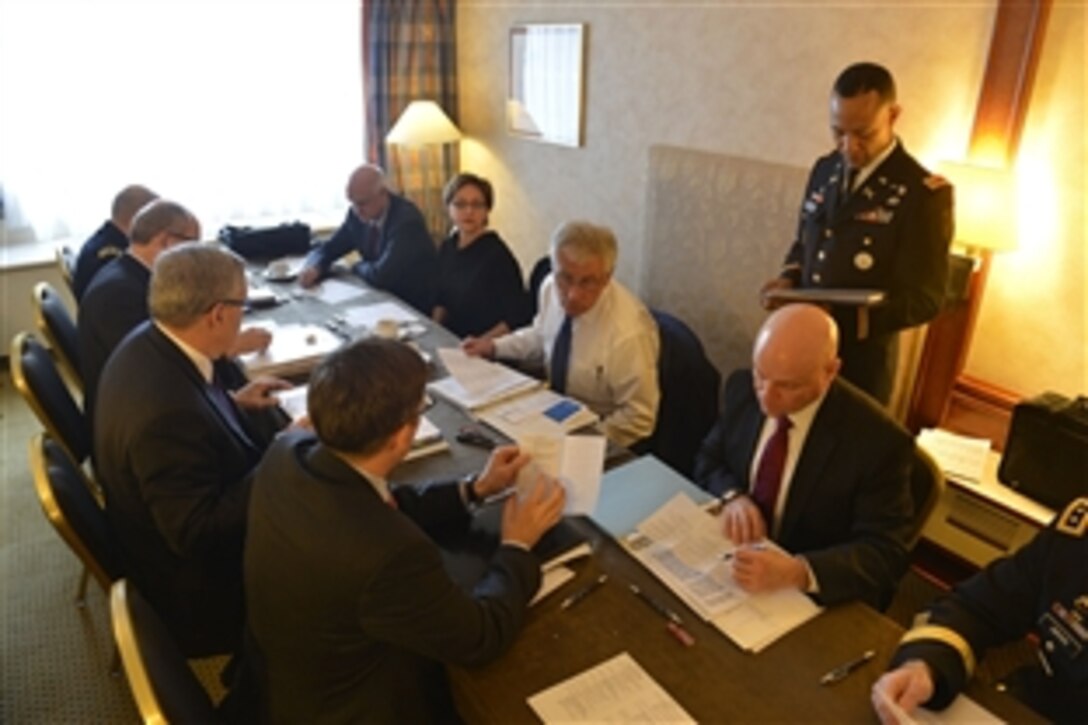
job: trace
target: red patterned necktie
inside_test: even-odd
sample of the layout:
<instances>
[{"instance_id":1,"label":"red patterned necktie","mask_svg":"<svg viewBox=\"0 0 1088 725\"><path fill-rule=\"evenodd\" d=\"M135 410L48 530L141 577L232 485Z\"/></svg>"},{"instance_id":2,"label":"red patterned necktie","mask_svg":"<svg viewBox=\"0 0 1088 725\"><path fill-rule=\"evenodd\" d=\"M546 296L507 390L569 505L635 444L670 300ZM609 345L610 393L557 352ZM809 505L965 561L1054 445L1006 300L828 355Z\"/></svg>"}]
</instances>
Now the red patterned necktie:
<instances>
[{"instance_id":1,"label":"red patterned necktie","mask_svg":"<svg viewBox=\"0 0 1088 725\"><path fill-rule=\"evenodd\" d=\"M773 527L775 507L779 492L788 451L788 434L792 424L787 416L781 416L776 419L776 428L764 447L757 469L755 483L752 493L753 499L763 514L768 531Z\"/></svg>"}]
</instances>

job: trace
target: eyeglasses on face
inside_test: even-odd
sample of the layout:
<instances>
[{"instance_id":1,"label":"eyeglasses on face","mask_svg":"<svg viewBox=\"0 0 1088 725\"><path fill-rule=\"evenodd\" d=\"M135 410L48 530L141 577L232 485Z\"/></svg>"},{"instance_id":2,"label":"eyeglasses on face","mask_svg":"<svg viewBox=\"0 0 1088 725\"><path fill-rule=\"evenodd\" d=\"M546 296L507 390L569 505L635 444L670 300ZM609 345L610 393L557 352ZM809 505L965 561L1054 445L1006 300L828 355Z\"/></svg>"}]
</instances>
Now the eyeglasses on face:
<instances>
[{"instance_id":1,"label":"eyeglasses on face","mask_svg":"<svg viewBox=\"0 0 1088 725\"><path fill-rule=\"evenodd\" d=\"M218 305L223 305L241 308L245 307L247 301L246 299L232 298L224 298L212 303L206 310L210 311Z\"/></svg>"},{"instance_id":2,"label":"eyeglasses on face","mask_svg":"<svg viewBox=\"0 0 1088 725\"><path fill-rule=\"evenodd\" d=\"M483 201L471 201L458 200L450 202L450 204L454 209L461 210L465 210L469 209L474 210L478 210L487 209L487 204Z\"/></svg>"},{"instance_id":3,"label":"eyeglasses on face","mask_svg":"<svg viewBox=\"0 0 1088 725\"><path fill-rule=\"evenodd\" d=\"M590 275L578 277L563 270L559 270L555 272L555 280L558 285L564 289L575 288L583 290L590 291L601 288L607 281L607 275Z\"/></svg>"}]
</instances>

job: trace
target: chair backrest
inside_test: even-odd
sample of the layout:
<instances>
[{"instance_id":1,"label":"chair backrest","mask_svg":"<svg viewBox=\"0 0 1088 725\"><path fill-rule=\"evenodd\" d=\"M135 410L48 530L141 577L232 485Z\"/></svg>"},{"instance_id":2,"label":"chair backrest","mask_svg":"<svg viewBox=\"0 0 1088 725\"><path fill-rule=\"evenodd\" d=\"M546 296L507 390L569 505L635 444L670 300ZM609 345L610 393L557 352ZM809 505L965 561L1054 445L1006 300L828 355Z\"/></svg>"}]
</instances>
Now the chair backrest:
<instances>
[{"instance_id":1,"label":"chair backrest","mask_svg":"<svg viewBox=\"0 0 1088 725\"><path fill-rule=\"evenodd\" d=\"M32 305L34 309L36 325L39 331L57 355L59 363L69 378L82 392L83 382L80 364L78 334L76 324L61 297L53 287L45 282L39 282L32 290Z\"/></svg>"},{"instance_id":2,"label":"chair backrest","mask_svg":"<svg viewBox=\"0 0 1088 725\"><path fill-rule=\"evenodd\" d=\"M119 650L123 667L136 704L145 723L169 723L173 725L184 725L188 723L214 723L219 721L211 699L198 680L178 646L154 609L127 580L123 579L113 585L110 597L111 618L115 640Z\"/></svg>"},{"instance_id":3,"label":"chair backrest","mask_svg":"<svg viewBox=\"0 0 1088 725\"><path fill-rule=\"evenodd\" d=\"M68 287L69 291L74 294L74 288L73 284L76 261L76 255L70 247L66 245L61 245L55 249L55 259L61 274L62 278Z\"/></svg>"},{"instance_id":4,"label":"chair backrest","mask_svg":"<svg viewBox=\"0 0 1088 725\"><path fill-rule=\"evenodd\" d=\"M538 297L540 287L546 277L551 273L552 269L551 259L550 255L545 255L537 261L530 272L528 283L529 302L532 313L531 317L535 316L538 311Z\"/></svg>"},{"instance_id":5,"label":"chair backrest","mask_svg":"<svg viewBox=\"0 0 1088 725\"><path fill-rule=\"evenodd\" d=\"M10 367L14 385L51 436L62 444L74 460L81 464L89 456L92 444L88 422L59 374L56 364L48 351L30 333L20 333L13 339L10 351Z\"/></svg>"},{"instance_id":6,"label":"chair backrest","mask_svg":"<svg viewBox=\"0 0 1088 725\"><path fill-rule=\"evenodd\" d=\"M123 568L114 536L104 510L93 492L93 485L63 447L46 434L38 433L31 440L29 454L30 465L39 502L48 520L106 592L123 574Z\"/></svg>"},{"instance_id":7,"label":"chair backrest","mask_svg":"<svg viewBox=\"0 0 1088 725\"><path fill-rule=\"evenodd\" d=\"M660 350L658 364L658 375L661 394L654 434L642 448L650 452L682 474L690 478L693 473L695 458L702 441L718 418L721 375L709 359L699 339L685 323L670 314L657 310L652 310L660 334Z\"/></svg>"},{"instance_id":8,"label":"chair backrest","mask_svg":"<svg viewBox=\"0 0 1088 725\"><path fill-rule=\"evenodd\" d=\"M945 477L935 460L920 446L915 445L910 478L910 486L914 507L914 513L908 547L912 549L920 538L927 521L939 502L945 487Z\"/></svg>"}]
</instances>

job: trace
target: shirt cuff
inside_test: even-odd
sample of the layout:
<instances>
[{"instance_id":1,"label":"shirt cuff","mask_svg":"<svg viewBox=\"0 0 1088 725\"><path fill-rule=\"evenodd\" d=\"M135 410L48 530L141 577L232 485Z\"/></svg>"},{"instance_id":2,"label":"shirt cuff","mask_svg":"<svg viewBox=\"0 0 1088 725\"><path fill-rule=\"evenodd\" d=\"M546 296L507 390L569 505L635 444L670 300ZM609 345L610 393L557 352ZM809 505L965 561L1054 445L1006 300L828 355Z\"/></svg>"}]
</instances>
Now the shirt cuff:
<instances>
[{"instance_id":1,"label":"shirt cuff","mask_svg":"<svg viewBox=\"0 0 1088 725\"><path fill-rule=\"evenodd\" d=\"M524 551L524 552L531 553L531 547L523 542L513 539L504 539L502 542L502 546L506 546Z\"/></svg>"},{"instance_id":2,"label":"shirt cuff","mask_svg":"<svg viewBox=\"0 0 1088 725\"><path fill-rule=\"evenodd\" d=\"M807 573L807 586L805 590L807 594L819 594L820 589L819 584L813 569L807 560L804 556L799 556L795 557L804 565Z\"/></svg>"}]
</instances>

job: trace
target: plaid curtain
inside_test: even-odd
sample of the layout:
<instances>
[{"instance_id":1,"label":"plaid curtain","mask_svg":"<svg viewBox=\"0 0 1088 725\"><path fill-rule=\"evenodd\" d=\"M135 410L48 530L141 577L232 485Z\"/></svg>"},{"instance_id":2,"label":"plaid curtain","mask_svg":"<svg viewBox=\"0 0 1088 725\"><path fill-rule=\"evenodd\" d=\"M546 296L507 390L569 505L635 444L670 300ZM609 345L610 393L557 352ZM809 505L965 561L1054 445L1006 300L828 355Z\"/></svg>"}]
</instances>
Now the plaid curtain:
<instances>
[{"instance_id":1,"label":"plaid curtain","mask_svg":"<svg viewBox=\"0 0 1088 725\"><path fill-rule=\"evenodd\" d=\"M363 64L366 101L367 159L385 168L391 184L416 203L424 213L431 233L438 240L449 230L449 221L441 200L441 188L459 167L459 155L456 143L439 147L411 148L385 145L384 138L411 100L435 100L455 124L459 124L457 91L455 31L455 0L363 0Z\"/></svg>"}]
</instances>

